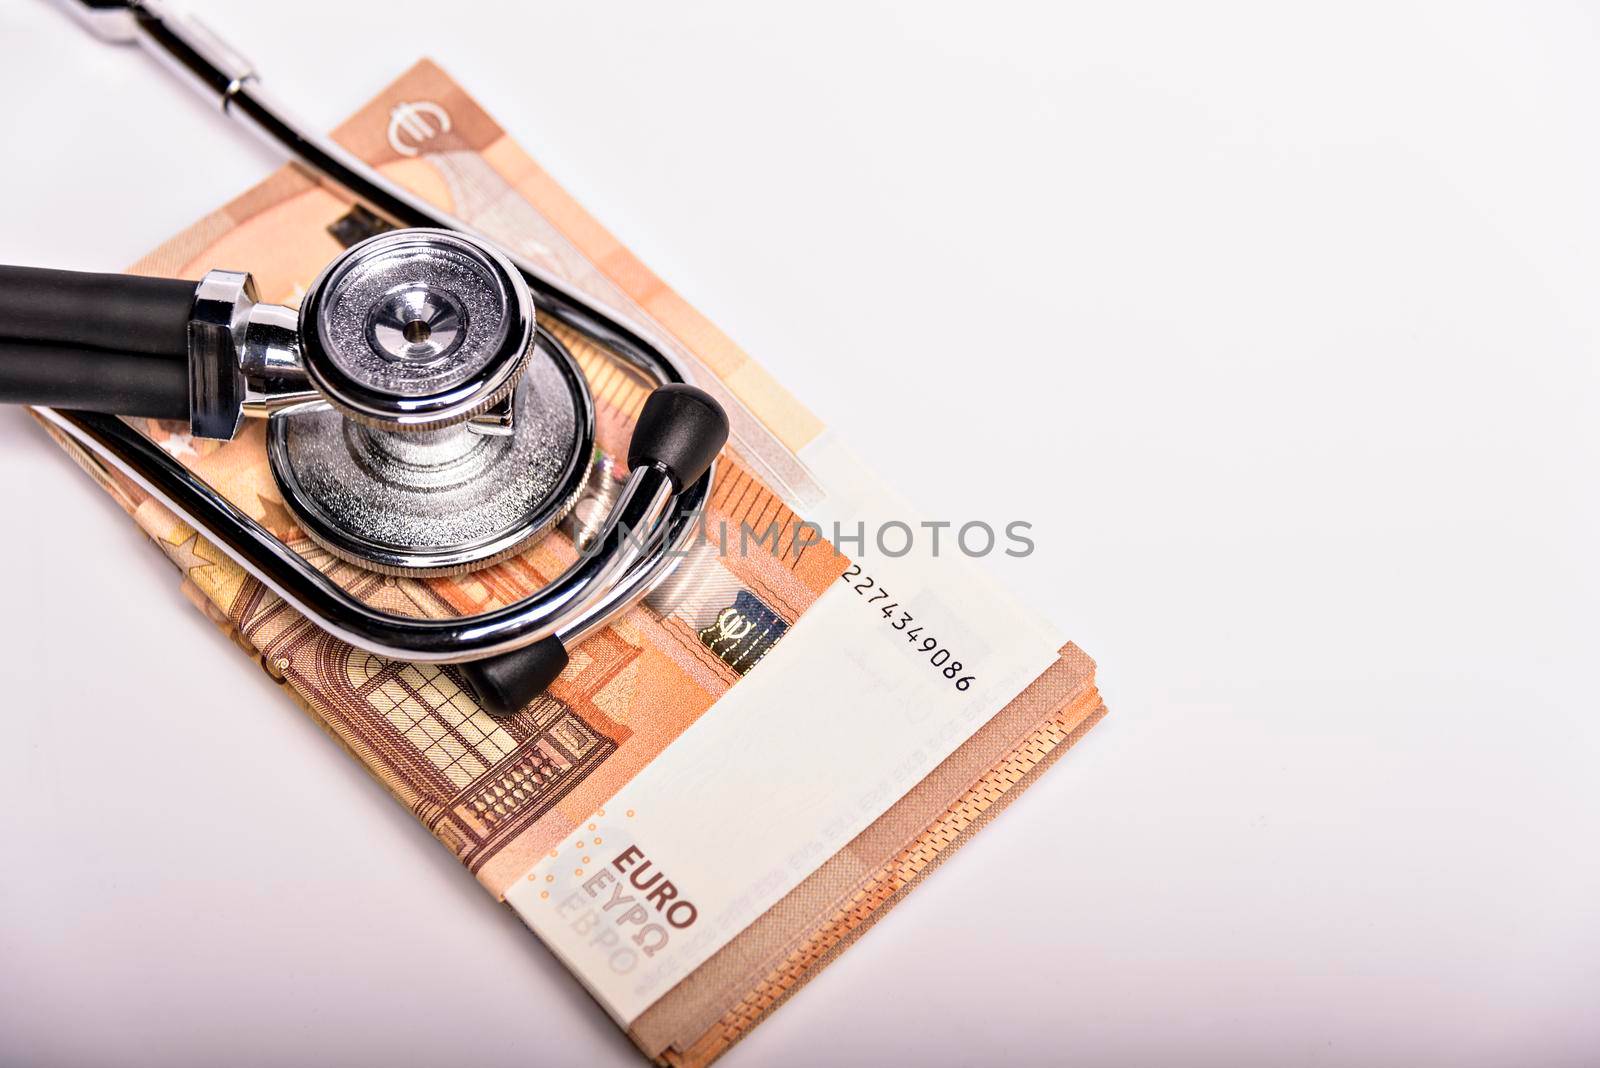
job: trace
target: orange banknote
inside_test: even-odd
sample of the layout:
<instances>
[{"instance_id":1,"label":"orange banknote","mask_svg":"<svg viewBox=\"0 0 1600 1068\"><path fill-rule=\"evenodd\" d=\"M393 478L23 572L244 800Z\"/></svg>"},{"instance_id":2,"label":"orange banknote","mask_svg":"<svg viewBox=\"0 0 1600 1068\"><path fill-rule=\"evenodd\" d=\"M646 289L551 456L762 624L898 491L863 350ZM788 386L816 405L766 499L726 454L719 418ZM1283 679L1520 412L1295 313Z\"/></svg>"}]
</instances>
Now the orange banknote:
<instances>
[{"instance_id":1,"label":"orange banknote","mask_svg":"<svg viewBox=\"0 0 1600 1068\"><path fill-rule=\"evenodd\" d=\"M382 171L600 302L654 327L728 406L733 430L709 507L709 528L777 531L772 551L727 552L708 534L666 586L581 643L551 691L514 715L495 719L478 707L452 667L388 662L334 638L294 611L140 488L57 436L182 570L184 592L463 862L491 895L517 909L654 1061L707 1064L806 981L1041 772L1104 713L1090 660L1073 646L1058 644L977 718L917 742L821 831L797 833L793 849L712 912L708 886L700 926L676 959L653 954L686 914L687 879L671 925L643 909L608 911L645 853L636 845L618 852L614 835L649 819L650 780L666 762L716 745L709 710L731 708L734 695L781 693L802 728L805 697L793 665L830 641L807 611L854 596L862 569L829 543L795 533L834 492L816 472L823 427L745 354L662 283L565 193L440 69L420 62L336 132L338 140ZM467 615L521 599L567 568L588 523L619 485L628 432L649 387L610 354L559 324L552 328L581 364L597 403L596 453L584 499L556 533L521 555L465 576L415 579L377 575L333 558L303 534L274 484L259 422L225 444L193 438L179 424L135 423L170 454L354 594L387 610L422 617ZM136 271L195 279L212 267L250 269L263 300L293 304L332 257L386 224L287 167L149 254ZM898 666L886 671L883 693L898 689ZM627 980L600 973L626 959Z\"/></svg>"}]
</instances>

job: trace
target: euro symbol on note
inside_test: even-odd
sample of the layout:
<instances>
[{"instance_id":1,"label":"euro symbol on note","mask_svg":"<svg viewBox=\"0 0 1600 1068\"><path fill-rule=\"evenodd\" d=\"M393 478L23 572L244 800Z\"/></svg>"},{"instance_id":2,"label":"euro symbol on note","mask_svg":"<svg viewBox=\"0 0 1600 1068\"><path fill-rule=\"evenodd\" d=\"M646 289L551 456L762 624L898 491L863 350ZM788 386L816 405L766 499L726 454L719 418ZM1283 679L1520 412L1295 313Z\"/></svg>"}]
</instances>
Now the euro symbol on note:
<instances>
[{"instance_id":1,"label":"euro symbol on note","mask_svg":"<svg viewBox=\"0 0 1600 1068\"><path fill-rule=\"evenodd\" d=\"M416 157L420 145L440 134L449 132L452 128L451 120L447 112L438 104L427 101L398 103L391 111L387 134L388 140L393 149L402 156Z\"/></svg>"},{"instance_id":2,"label":"euro symbol on note","mask_svg":"<svg viewBox=\"0 0 1600 1068\"><path fill-rule=\"evenodd\" d=\"M754 627L754 622L738 613L735 608L729 607L720 614L716 622L719 639L731 643L736 643L746 637Z\"/></svg>"}]
</instances>

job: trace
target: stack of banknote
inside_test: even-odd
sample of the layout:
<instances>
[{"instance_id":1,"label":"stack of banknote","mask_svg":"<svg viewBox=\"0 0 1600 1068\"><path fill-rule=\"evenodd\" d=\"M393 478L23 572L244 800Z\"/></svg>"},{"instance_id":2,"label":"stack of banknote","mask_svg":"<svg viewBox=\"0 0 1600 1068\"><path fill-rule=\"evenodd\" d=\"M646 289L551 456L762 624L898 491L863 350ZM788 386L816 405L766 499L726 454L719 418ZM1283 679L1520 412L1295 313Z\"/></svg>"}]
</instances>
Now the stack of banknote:
<instances>
[{"instance_id":1,"label":"stack of banknote","mask_svg":"<svg viewBox=\"0 0 1600 1068\"><path fill-rule=\"evenodd\" d=\"M336 132L350 150L582 291L658 332L729 409L734 432L720 466L705 536L668 585L580 645L552 691L509 719L486 715L450 667L389 662L348 646L309 623L131 482L63 442L181 569L183 592L450 849L496 900L506 903L549 945L650 1059L694 1066L713 1060L813 976L1054 761L1104 713L1090 660L949 556L875 556L850 536L867 523L906 519L891 493L743 352L666 287L563 192L443 71L421 62ZM416 616L463 615L517 600L562 571L616 483L630 425L649 388L594 344L555 326L590 378L598 411L597 451L588 495L557 533L523 555L467 576L408 580L368 573L324 554L299 530L270 477L259 422L228 444L200 441L173 424L139 421L141 429L293 548L368 602ZM386 224L287 167L163 245L134 268L145 273L196 278L211 267L250 269L265 300L293 303L332 256ZM748 529L764 535L752 549L717 538Z\"/></svg>"}]
</instances>

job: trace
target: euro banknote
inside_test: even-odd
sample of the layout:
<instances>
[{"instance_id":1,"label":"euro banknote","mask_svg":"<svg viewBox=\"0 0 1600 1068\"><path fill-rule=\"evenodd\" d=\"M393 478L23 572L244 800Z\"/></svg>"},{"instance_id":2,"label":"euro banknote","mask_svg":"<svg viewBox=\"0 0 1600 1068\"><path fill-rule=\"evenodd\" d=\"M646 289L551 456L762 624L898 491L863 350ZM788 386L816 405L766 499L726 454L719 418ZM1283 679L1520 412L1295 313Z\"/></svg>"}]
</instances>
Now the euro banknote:
<instances>
[{"instance_id":1,"label":"euro banknote","mask_svg":"<svg viewBox=\"0 0 1600 1068\"><path fill-rule=\"evenodd\" d=\"M848 553L841 532L906 512L887 488L755 362L658 279L566 193L441 69L420 62L335 132L354 153L601 303L651 327L729 409L732 430L700 539L670 582L579 645L552 690L513 716L494 719L477 706L453 667L389 662L341 642L295 612L139 487L63 439L63 443L181 570L183 592L434 834L495 899L514 909L651 1059L670 1064L707 1064L797 990L1033 780L1104 713L1090 659L955 561ZM521 555L465 576L418 579L377 575L329 556L303 533L272 482L260 423L226 444L195 439L181 425L139 420L136 427L359 598L419 618L471 614L523 598L570 564L622 477L627 434L649 386L593 342L554 324L591 383L597 410L596 452L583 499L556 533ZM386 224L288 166L153 251L134 270L196 279L210 268L250 269L264 300L294 304L329 259ZM756 531L758 545L729 550L727 532Z\"/></svg>"}]
</instances>

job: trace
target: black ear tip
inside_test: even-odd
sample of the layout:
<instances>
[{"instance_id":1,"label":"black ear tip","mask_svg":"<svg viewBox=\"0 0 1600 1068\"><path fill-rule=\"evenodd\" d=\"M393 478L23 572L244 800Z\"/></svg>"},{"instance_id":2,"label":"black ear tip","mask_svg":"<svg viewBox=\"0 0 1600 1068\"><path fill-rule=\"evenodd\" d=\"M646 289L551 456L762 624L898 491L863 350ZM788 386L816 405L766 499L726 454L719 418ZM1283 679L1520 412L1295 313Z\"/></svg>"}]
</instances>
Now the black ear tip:
<instances>
[{"instance_id":1,"label":"black ear tip","mask_svg":"<svg viewBox=\"0 0 1600 1068\"><path fill-rule=\"evenodd\" d=\"M568 652L557 637L551 636L529 646L487 658L456 665L482 707L492 715L502 718L516 713L545 691L559 676L568 663Z\"/></svg>"},{"instance_id":2,"label":"black ear tip","mask_svg":"<svg viewBox=\"0 0 1600 1068\"><path fill-rule=\"evenodd\" d=\"M729 422L723 407L706 392L691 385L678 383L660 386L646 399L629 444L628 460L630 468L657 462L667 468L679 490L694 483L704 474L726 442L729 434Z\"/></svg>"}]
</instances>

